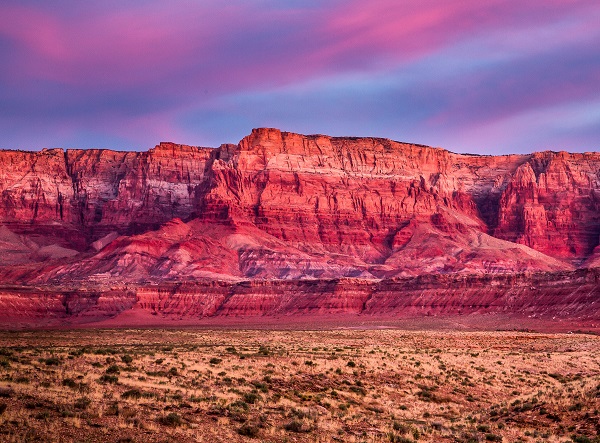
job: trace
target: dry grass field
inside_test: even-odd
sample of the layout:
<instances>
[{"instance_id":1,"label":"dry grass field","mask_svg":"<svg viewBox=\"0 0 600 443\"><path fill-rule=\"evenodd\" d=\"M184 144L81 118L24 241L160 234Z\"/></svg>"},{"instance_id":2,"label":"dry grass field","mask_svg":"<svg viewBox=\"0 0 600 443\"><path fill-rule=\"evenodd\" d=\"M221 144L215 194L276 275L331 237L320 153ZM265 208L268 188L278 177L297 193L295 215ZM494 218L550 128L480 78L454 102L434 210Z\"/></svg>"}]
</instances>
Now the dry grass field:
<instances>
[{"instance_id":1,"label":"dry grass field","mask_svg":"<svg viewBox=\"0 0 600 443\"><path fill-rule=\"evenodd\" d=\"M592 335L501 332L411 332L395 330L342 330L324 331L294 331L104 330L0 332L0 442L48 441L57 442L301 442L591 442L600 442L600 338Z\"/></svg>"}]
</instances>

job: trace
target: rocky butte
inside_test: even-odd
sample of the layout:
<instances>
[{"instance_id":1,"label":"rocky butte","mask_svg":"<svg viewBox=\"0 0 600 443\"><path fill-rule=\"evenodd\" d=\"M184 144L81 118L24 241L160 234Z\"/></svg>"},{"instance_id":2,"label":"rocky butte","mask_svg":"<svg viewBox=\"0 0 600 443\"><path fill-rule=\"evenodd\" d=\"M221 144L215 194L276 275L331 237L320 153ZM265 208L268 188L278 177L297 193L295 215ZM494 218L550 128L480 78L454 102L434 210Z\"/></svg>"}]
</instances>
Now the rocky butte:
<instances>
[{"instance_id":1,"label":"rocky butte","mask_svg":"<svg viewBox=\"0 0 600 443\"><path fill-rule=\"evenodd\" d=\"M377 321L445 321L458 327L469 325L498 328L534 324L552 328L596 328L600 318L598 307L600 292L600 153L543 152L525 155L487 156L454 154L446 150L376 138L308 136L264 128L254 130L238 144L211 148L162 143L147 152L118 152L107 150L44 150L40 152L0 151L0 323L6 328L74 325L95 322L102 325L265 324L336 322L359 325Z\"/></svg>"}]
</instances>

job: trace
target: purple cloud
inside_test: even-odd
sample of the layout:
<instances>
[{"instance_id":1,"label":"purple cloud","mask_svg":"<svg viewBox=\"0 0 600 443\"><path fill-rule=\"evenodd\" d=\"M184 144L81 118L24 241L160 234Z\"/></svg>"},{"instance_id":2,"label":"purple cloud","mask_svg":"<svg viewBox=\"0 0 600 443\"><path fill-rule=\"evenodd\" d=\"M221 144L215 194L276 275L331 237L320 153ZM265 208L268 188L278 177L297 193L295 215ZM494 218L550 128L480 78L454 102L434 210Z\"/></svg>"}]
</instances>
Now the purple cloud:
<instances>
[{"instance_id":1,"label":"purple cloud","mask_svg":"<svg viewBox=\"0 0 600 443\"><path fill-rule=\"evenodd\" d=\"M255 126L277 126L290 131L354 135L374 135L444 146L459 151L497 152L548 148L590 150L600 134L597 107L600 101L597 85L600 79L599 4L591 0L537 0L521 3L505 0L446 2L441 0L318 2L259 0L254 1L152 2L101 2L91 6L83 2L6 1L0 7L0 126L2 147L36 149L46 146L102 146L120 149L144 149L164 139L203 145L235 142Z\"/></svg>"}]
</instances>

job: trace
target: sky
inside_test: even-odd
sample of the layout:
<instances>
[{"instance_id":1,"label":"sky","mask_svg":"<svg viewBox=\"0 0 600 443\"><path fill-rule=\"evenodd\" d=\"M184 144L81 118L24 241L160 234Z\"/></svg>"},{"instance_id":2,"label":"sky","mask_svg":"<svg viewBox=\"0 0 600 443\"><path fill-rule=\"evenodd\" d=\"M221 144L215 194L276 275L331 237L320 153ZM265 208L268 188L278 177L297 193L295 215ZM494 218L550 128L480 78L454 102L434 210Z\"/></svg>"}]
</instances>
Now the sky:
<instances>
[{"instance_id":1,"label":"sky","mask_svg":"<svg viewBox=\"0 0 600 443\"><path fill-rule=\"evenodd\" d=\"M163 141L215 147L223 143L236 143L256 127L274 127L291 132L340 136L372 136L442 147L452 151L485 154L524 153L543 150L600 151L600 2L596 0L263 0L79 1L3 0L0 4L0 148L38 150L47 147L146 150Z\"/></svg>"}]
</instances>

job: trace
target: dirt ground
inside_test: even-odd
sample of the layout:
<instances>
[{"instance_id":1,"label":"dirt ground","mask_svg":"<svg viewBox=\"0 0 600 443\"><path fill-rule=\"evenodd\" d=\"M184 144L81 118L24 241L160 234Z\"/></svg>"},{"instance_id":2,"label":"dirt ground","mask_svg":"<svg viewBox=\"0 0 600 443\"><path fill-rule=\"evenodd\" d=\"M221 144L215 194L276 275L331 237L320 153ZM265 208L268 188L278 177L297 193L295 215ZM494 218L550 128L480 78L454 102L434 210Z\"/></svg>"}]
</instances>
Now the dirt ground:
<instances>
[{"instance_id":1,"label":"dirt ground","mask_svg":"<svg viewBox=\"0 0 600 443\"><path fill-rule=\"evenodd\" d=\"M46 441L55 442L327 442L600 442L600 337L588 334L553 334L518 332L470 332L344 329L319 331L123 329L0 332L0 442Z\"/></svg>"}]
</instances>

